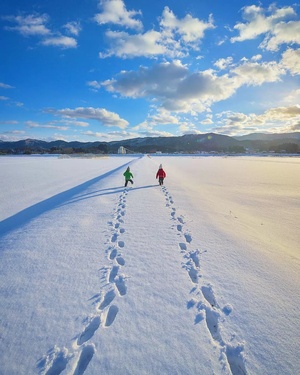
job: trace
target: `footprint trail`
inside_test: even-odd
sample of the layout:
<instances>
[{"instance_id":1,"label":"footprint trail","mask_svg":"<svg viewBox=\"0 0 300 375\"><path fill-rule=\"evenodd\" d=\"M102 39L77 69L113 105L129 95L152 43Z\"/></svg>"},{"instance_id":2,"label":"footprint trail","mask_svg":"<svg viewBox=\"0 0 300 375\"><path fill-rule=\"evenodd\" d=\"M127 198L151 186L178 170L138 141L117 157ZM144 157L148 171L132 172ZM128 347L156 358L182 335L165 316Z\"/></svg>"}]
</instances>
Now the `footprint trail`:
<instances>
[{"instance_id":1,"label":"footprint trail","mask_svg":"<svg viewBox=\"0 0 300 375\"><path fill-rule=\"evenodd\" d=\"M192 288L189 294L193 296L187 303L187 309L192 309L195 311L194 324L205 324L213 342L216 344L220 351L219 361L221 362L222 367L227 369L227 371L233 375L242 375L247 374L244 355L244 344L240 343L234 346L223 339L222 334L221 324L232 311L232 307L229 303L222 309L219 304L213 286L205 281L201 273L201 253L199 249L193 247L193 236L189 231L183 216L177 214L177 210L174 204L173 197L164 185L161 190L165 197L166 206L170 211L170 217L173 223L172 227L179 238L178 244L178 248L183 257L182 266L186 271L191 283Z\"/></svg>"},{"instance_id":2,"label":"footprint trail","mask_svg":"<svg viewBox=\"0 0 300 375\"><path fill-rule=\"evenodd\" d=\"M126 199L128 192L126 188L119 196L117 204L112 221L107 222L111 232L106 250L108 265L101 268L100 280L102 284L100 287L101 292L94 295L90 300L93 301L92 305L95 310L85 320L85 326L81 333L77 335L75 341L70 345L74 351L70 351L66 348L61 349L56 346L40 359L36 365L40 375L58 375L64 372L68 367L73 368L72 375L83 375L86 371L96 351L96 346L91 341L94 336L99 329L108 329L116 321L119 310L117 303L118 298L123 298L127 293L126 276L120 271L125 264L125 259L123 252L125 249L125 243L122 239L122 236L126 231L124 227L124 222L126 214Z\"/></svg>"}]
</instances>

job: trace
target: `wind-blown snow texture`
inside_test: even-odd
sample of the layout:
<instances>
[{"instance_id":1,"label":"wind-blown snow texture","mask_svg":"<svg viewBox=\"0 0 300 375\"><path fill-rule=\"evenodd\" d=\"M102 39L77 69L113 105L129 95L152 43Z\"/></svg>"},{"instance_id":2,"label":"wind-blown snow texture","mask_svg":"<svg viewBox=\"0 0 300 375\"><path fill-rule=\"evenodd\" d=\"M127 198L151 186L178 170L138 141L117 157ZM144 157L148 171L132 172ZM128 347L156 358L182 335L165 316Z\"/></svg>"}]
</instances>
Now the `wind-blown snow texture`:
<instances>
[{"instance_id":1,"label":"wind-blown snow texture","mask_svg":"<svg viewBox=\"0 0 300 375\"><path fill-rule=\"evenodd\" d=\"M0 373L4 375L24 374L86 374L181 374L296 374L300 371L299 342L300 269L299 248L299 212L300 160L296 158L157 156L123 156L90 159L42 157L4 157L0 159L1 208L0 213L0 325ZM155 175L161 162L168 176L163 187L158 186ZM129 165L134 176L134 185L124 189L123 173Z\"/></svg>"}]
</instances>

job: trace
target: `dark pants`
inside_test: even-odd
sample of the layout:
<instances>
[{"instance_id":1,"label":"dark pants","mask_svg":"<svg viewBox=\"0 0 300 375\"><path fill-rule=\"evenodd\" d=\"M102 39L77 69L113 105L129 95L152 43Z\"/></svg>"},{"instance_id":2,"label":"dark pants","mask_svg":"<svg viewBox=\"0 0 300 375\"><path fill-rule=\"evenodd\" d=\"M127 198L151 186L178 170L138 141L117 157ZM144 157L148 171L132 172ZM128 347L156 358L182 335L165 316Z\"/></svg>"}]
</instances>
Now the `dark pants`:
<instances>
[{"instance_id":1,"label":"dark pants","mask_svg":"<svg viewBox=\"0 0 300 375\"><path fill-rule=\"evenodd\" d=\"M159 185L163 185L164 178L163 177L159 177Z\"/></svg>"},{"instance_id":2,"label":"dark pants","mask_svg":"<svg viewBox=\"0 0 300 375\"><path fill-rule=\"evenodd\" d=\"M133 180L129 179L130 180L126 180L125 183L125 187L127 187L128 182L132 182L130 183L133 184Z\"/></svg>"}]
</instances>

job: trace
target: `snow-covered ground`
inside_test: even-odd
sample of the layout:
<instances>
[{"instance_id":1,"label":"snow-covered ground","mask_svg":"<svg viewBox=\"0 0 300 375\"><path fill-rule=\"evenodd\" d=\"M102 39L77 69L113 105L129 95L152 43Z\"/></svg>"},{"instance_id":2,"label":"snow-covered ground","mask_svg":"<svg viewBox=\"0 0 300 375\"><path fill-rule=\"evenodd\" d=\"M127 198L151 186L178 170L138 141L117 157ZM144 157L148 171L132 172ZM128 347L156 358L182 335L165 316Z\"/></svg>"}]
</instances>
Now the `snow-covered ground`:
<instances>
[{"instance_id":1,"label":"snow-covered ground","mask_svg":"<svg viewBox=\"0 0 300 375\"><path fill-rule=\"evenodd\" d=\"M1 189L0 226L0 375L41 374L173 375L194 374L297 374L300 370L299 344L300 306L300 158L161 156L128 156L90 159L46 157L0 157L0 185ZM158 186L155 175L160 162L168 173L163 187ZM124 189L123 173L129 164L134 176L134 185Z\"/></svg>"}]
</instances>

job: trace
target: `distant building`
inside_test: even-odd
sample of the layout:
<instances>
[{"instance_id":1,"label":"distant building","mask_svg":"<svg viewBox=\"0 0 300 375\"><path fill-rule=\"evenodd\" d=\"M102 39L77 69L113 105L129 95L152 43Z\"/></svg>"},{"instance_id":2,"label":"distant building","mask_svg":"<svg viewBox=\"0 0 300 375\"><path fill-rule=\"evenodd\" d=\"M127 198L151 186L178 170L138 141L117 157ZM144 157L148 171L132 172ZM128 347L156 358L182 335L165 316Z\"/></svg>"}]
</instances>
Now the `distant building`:
<instances>
[{"instance_id":1,"label":"distant building","mask_svg":"<svg viewBox=\"0 0 300 375\"><path fill-rule=\"evenodd\" d=\"M121 146L120 146L118 150L118 154L126 154L126 151L125 147Z\"/></svg>"}]
</instances>

